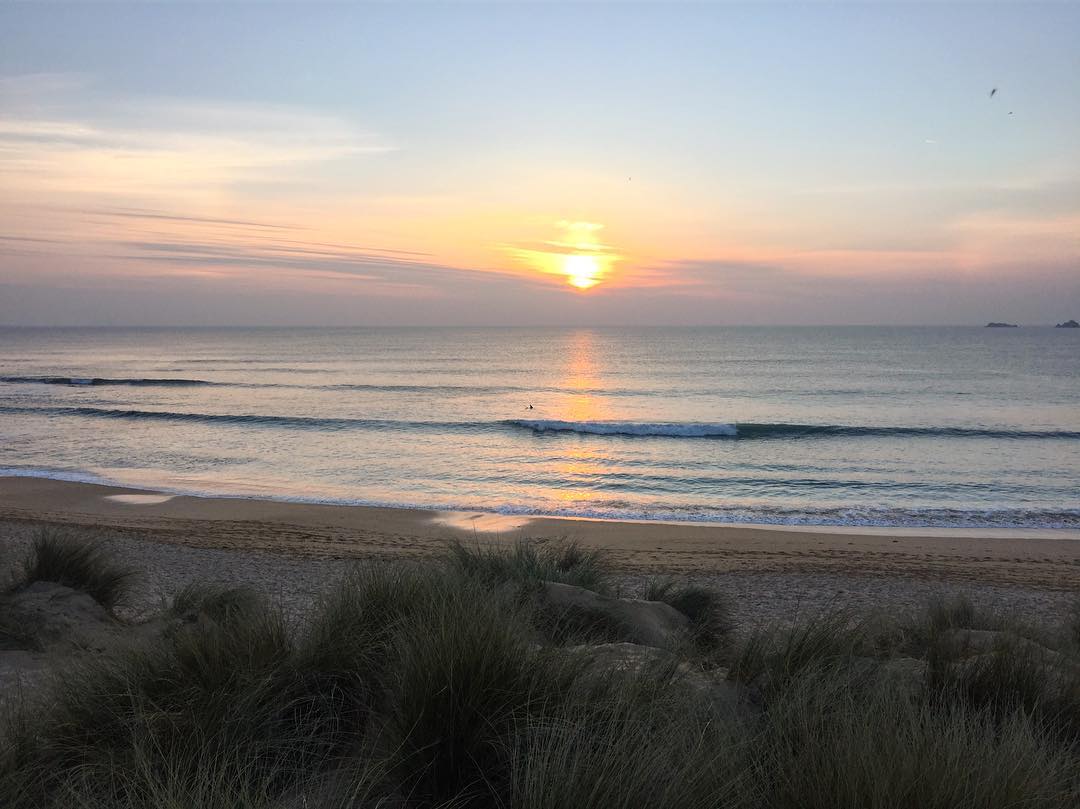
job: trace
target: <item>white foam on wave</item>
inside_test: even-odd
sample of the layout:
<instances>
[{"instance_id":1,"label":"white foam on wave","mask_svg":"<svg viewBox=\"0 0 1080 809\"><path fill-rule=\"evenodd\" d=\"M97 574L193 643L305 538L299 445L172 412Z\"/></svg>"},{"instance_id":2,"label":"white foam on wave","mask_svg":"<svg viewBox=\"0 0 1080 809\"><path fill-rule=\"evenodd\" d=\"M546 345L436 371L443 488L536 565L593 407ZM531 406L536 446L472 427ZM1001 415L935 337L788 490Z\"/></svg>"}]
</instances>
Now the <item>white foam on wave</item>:
<instances>
[{"instance_id":1,"label":"white foam on wave","mask_svg":"<svg viewBox=\"0 0 1080 809\"><path fill-rule=\"evenodd\" d=\"M0 467L0 477L25 477L101 485L115 485L113 481L100 475L88 472L47 468L27 467Z\"/></svg>"},{"instance_id":2,"label":"white foam on wave","mask_svg":"<svg viewBox=\"0 0 1080 809\"><path fill-rule=\"evenodd\" d=\"M539 432L572 432L584 434L607 435L682 437L735 437L738 433L736 425L728 423L646 423L624 422L543 420L513 420L512 424Z\"/></svg>"}]
</instances>

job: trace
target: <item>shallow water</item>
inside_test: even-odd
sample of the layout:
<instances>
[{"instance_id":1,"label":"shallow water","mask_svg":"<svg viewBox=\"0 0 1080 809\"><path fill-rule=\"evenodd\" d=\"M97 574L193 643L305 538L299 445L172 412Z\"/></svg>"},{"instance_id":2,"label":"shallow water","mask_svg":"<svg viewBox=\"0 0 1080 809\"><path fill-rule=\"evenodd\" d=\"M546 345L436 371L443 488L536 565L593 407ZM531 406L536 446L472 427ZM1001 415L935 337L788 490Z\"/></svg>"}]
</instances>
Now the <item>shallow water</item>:
<instances>
[{"instance_id":1,"label":"shallow water","mask_svg":"<svg viewBox=\"0 0 1080 809\"><path fill-rule=\"evenodd\" d=\"M587 516L773 523L1033 527L1080 527L1080 331L1046 328L845 328L522 329L0 329L0 472L109 482L178 492L268 496L290 499Z\"/></svg>"}]
</instances>

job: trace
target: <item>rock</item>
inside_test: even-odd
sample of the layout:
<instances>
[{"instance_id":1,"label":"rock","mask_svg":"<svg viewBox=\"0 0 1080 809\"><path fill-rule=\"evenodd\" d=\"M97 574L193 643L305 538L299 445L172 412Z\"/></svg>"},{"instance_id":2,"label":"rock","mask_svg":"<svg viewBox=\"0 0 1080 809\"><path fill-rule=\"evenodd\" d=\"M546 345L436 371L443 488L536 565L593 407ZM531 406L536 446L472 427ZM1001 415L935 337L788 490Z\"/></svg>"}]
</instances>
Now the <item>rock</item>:
<instances>
[{"instance_id":1,"label":"rock","mask_svg":"<svg viewBox=\"0 0 1080 809\"><path fill-rule=\"evenodd\" d=\"M668 649L675 648L684 638L689 626L689 619L671 606L661 602L607 597L582 588L555 582L543 582L538 595L539 608L556 621L564 620L584 629L593 629L605 636L636 644Z\"/></svg>"},{"instance_id":2,"label":"rock","mask_svg":"<svg viewBox=\"0 0 1080 809\"><path fill-rule=\"evenodd\" d=\"M5 598L2 606L9 620L19 627L20 633L31 639L34 645L45 647L65 645L81 648L103 648L109 638L115 634L115 622L102 606L87 594L53 582L37 581L15 591Z\"/></svg>"},{"instance_id":3,"label":"rock","mask_svg":"<svg viewBox=\"0 0 1080 809\"><path fill-rule=\"evenodd\" d=\"M1018 328L1017 324L1014 324L1002 322L990 322L986 324L986 328Z\"/></svg>"},{"instance_id":4,"label":"rock","mask_svg":"<svg viewBox=\"0 0 1080 809\"><path fill-rule=\"evenodd\" d=\"M1056 328L1080 328L1080 323L1073 319L1057 324L1056 323Z\"/></svg>"}]
</instances>

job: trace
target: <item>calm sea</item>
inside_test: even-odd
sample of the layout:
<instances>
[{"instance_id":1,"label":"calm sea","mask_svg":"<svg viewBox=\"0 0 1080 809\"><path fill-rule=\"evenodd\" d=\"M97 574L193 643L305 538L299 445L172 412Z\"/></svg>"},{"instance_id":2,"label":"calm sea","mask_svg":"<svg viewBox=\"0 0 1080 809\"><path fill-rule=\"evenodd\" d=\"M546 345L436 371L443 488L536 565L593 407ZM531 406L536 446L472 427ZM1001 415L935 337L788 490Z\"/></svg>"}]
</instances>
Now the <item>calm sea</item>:
<instances>
[{"instance_id":1,"label":"calm sea","mask_svg":"<svg viewBox=\"0 0 1080 809\"><path fill-rule=\"evenodd\" d=\"M295 500L586 516L738 522L936 526L1080 527L1080 331L1048 328L847 328L519 329L0 329L0 474L38 475L204 494L249 495Z\"/></svg>"}]
</instances>

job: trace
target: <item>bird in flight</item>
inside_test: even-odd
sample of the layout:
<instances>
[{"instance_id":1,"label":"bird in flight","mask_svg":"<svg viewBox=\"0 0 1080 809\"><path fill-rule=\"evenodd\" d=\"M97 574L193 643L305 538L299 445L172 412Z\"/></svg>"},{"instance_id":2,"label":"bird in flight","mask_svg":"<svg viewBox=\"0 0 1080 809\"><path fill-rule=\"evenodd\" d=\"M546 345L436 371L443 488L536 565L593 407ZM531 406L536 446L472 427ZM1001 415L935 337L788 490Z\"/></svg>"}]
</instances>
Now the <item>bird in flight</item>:
<instances>
[{"instance_id":1,"label":"bird in flight","mask_svg":"<svg viewBox=\"0 0 1080 809\"><path fill-rule=\"evenodd\" d=\"M989 96L991 98L993 98L997 91L996 87L990 91Z\"/></svg>"}]
</instances>

